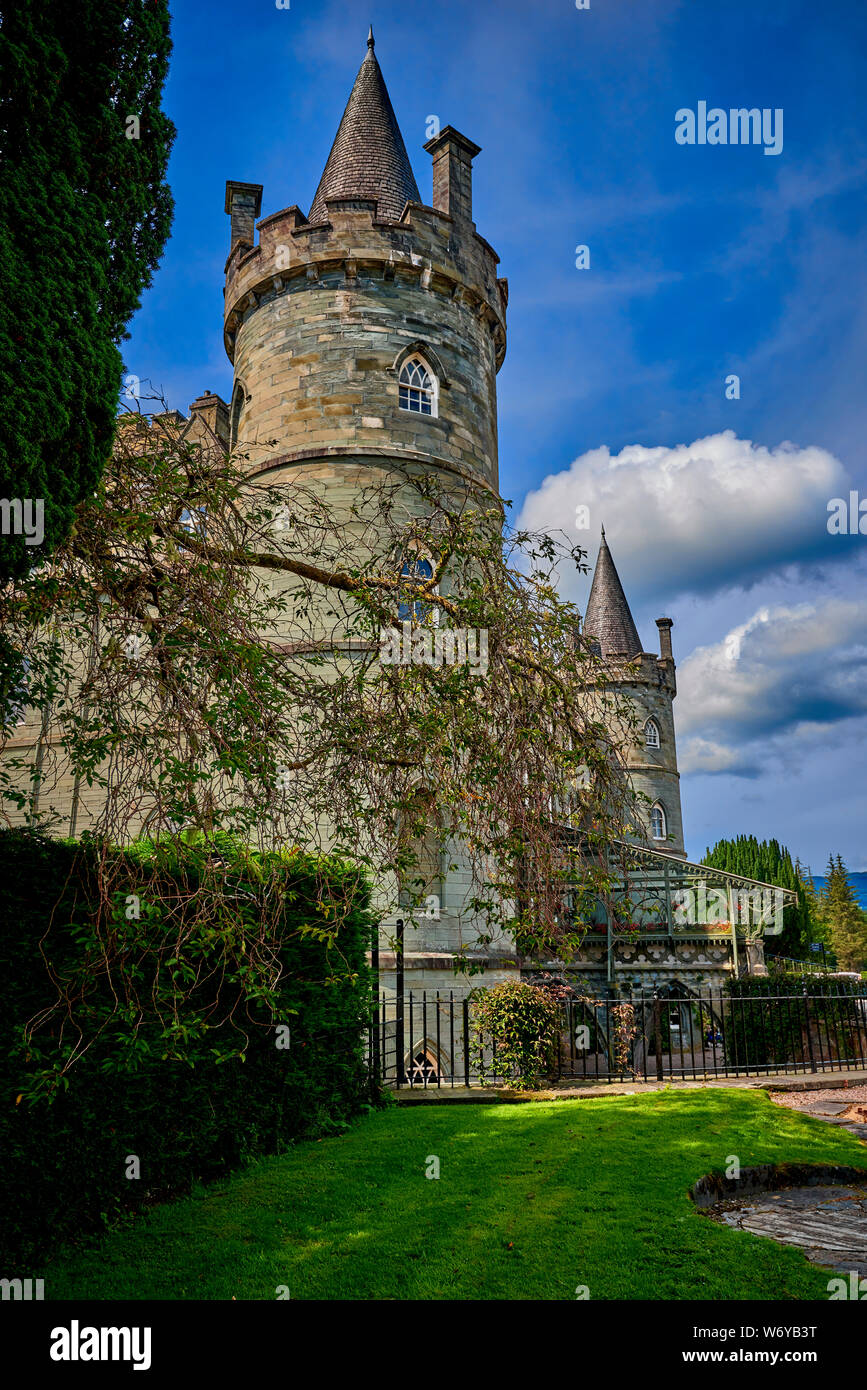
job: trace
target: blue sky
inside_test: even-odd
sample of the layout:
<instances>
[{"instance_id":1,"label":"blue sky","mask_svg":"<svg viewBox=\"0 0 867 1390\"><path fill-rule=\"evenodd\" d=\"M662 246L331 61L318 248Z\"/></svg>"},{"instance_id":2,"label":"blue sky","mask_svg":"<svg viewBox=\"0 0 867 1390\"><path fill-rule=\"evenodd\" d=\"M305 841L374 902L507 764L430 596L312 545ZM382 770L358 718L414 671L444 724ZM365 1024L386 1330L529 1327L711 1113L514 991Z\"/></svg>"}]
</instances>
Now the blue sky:
<instances>
[{"instance_id":1,"label":"blue sky","mask_svg":"<svg viewBox=\"0 0 867 1390\"><path fill-rule=\"evenodd\" d=\"M867 198L867 9L862 0L728 0L594 0L580 12L571 0L447 0L434 6L340 0L293 0L285 11L264 0L177 1L172 9L175 50L164 104L179 129L169 174L177 205L173 235L124 348L129 371L162 387L171 406L184 410L207 387L229 398L232 374L221 343L222 275L229 237L223 202L226 178L264 183L263 216L294 203L308 209L364 49L368 22L424 200L430 200L430 162L422 147L430 114L482 145L474 170L474 220L498 252L510 285L508 354L499 378L501 490L524 522L559 530L594 553L602 520L646 646L655 644L654 617L671 615L681 691L676 705L687 850L695 856L722 834L775 835L819 873L831 849L865 870L865 787L867 783L867 536L829 536L827 503L853 489L867 500L867 282L863 231ZM675 111L710 107L783 109L783 148L766 156L761 146L677 144ZM583 603L590 581L564 574L564 590ZM590 530L574 529L577 505L589 507ZM590 268L575 269L577 245L590 247ZM740 399L726 399L725 378L740 377Z\"/></svg>"}]
</instances>

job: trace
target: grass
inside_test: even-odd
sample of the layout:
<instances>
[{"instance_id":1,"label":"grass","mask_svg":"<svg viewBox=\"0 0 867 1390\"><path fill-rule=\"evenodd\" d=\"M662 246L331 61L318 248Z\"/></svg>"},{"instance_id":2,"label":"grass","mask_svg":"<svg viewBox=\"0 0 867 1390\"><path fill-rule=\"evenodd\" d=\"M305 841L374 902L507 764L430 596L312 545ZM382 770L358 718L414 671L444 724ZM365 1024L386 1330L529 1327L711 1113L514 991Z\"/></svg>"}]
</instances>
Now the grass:
<instances>
[{"instance_id":1,"label":"grass","mask_svg":"<svg viewBox=\"0 0 867 1390\"><path fill-rule=\"evenodd\" d=\"M300 1144L287 1155L258 1162L226 1182L148 1213L89 1248L68 1251L44 1270L48 1298L268 1300L284 1285L293 1299L492 1299L571 1300L583 1284L592 1299L827 1299L828 1273L811 1266L796 1249L723 1227L695 1210L686 1194L693 1181L737 1155L742 1165L781 1161L849 1164L867 1169L867 1148L846 1132L773 1104L764 1094L737 1090L692 1091L517 1105L390 1107L367 1117L341 1136ZM424 1177L430 1155L440 1159L439 1180Z\"/></svg>"}]
</instances>

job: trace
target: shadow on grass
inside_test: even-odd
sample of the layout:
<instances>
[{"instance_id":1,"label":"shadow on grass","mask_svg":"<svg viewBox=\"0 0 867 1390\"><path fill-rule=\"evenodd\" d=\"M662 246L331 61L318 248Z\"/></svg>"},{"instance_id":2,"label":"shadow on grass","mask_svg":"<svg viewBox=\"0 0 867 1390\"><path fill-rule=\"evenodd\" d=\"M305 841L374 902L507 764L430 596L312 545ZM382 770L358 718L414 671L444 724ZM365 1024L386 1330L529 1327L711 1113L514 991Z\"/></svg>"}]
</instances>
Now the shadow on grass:
<instances>
[{"instance_id":1,"label":"shadow on grass","mask_svg":"<svg viewBox=\"0 0 867 1390\"><path fill-rule=\"evenodd\" d=\"M692 1207L687 1190L703 1174L722 1171L735 1155L743 1167L780 1162L849 1164L867 1170L867 1148L847 1133L771 1103L763 1093L715 1090L471 1107L394 1107L368 1117L342 1136L299 1145L291 1154L263 1161L193 1198L156 1209L130 1229L115 1232L94 1249L69 1253L47 1269L46 1297L270 1299L283 1284L295 1299L570 1299L584 1285L593 1299L759 1299L827 1297L827 1276L791 1248L709 1223ZM439 1178L426 1176L438 1159Z\"/></svg>"}]
</instances>

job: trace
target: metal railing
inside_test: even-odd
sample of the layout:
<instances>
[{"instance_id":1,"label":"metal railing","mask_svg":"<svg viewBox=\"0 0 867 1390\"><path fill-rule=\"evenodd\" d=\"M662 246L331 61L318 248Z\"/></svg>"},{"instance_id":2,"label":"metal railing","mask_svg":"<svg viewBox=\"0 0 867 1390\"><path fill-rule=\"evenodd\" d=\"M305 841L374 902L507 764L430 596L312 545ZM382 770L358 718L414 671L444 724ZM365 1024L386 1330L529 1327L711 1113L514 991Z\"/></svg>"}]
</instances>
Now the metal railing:
<instances>
[{"instance_id":1,"label":"metal railing","mask_svg":"<svg viewBox=\"0 0 867 1390\"><path fill-rule=\"evenodd\" d=\"M817 980L800 992L778 993L771 980L761 993L714 991L675 994L634 992L575 996L562 1003L559 1026L538 1073L542 1082L691 1079L807 1073L867 1068L867 984ZM482 1033L477 1025L473 995L412 991L403 997L381 994L369 1029L368 1060L373 1081L386 1086L437 1089L511 1083L514 1079L499 1059L496 1039Z\"/></svg>"}]
</instances>

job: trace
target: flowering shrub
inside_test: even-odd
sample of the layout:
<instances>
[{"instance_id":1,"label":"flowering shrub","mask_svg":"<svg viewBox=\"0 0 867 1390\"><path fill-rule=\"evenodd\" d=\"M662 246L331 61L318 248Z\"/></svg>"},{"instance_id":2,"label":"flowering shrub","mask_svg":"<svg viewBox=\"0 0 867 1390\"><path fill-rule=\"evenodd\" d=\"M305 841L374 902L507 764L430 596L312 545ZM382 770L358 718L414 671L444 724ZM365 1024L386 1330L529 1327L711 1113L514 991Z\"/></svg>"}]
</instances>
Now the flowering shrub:
<instances>
[{"instance_id":1,"label":"flowering shrub","mask_svg":"<svg viewBox=\"0 0 867 1390\"><path fill-rule=\"evenodd\" d=\"M471 1046L482 1084L489 1078L509 1087L532 1089L538 1088L551 1070L556 1053L557 1039L562 1020L559 1001L551 989L516 980L510 980L493 987L474 990L470 996L474 1007L471 1014L472 1039Z\"/></svg>"}]
</instances>

